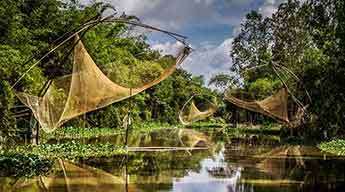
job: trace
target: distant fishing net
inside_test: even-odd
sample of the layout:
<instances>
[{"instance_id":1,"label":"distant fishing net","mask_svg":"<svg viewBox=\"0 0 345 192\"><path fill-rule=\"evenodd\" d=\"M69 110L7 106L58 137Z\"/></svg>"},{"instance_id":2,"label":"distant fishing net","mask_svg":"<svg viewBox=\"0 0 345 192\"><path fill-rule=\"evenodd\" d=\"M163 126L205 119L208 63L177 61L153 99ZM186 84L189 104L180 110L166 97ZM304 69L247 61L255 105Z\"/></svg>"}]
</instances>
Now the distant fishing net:
<instances>
[{"instance_id":1,"label":"distant fishing net","mask_svg":"<svg viewBox=\"0 0 345 192\"><path fill-rule=\"evenodd\" d=\"M200 104L203 106L203 110L198 108L195 103L195 96L192 96L184 105L181 110L179 114L179 118L181 123L184 125L188 125L194 122L195 122L206 119L207 118L211 116L216 112L218 108L217 108L216 104L213 103L207 100L202 100L204 101Z\"/></svg>"},{"instance_id":2,"label":"distant fishing net","mask_svg":"<svg viewBox=\"0 0 345 192\"><path fill-rule=\"evenodd\" d=\"M224 97L227 101L241 108L251 111L263 114L277 120L282 122L287 123L289 122L288 111L288 91L285 89L287 88L283 88L273 95L266 98L260 101L245 101L237 98L231 95L230 91L226 91Z\"/></svg>"},{"instance_id":3,"label":"distant fishing net","mask_svg":"<svg viewBox=\"0 0 345 192\"><path fill-rule=\"evenodd\" d=\"M113 103L124 100L141 92L159 83L171 75L187 56L189 52L189 48L182 43L176 42L177 47L174 54L163 55L157 51L152 49L139 38L145 38L148 36L141 36L134 33L129 38L128 34L123 33L121 38L125 43L112 48L102 47L101 41L98 45L89 45L96 47L93 53L100 58L104 57L102 61L102 65L98 66L85 47L81 39L76 34L73 40L74 45L72 58L73 62L73 68L72 73L54 79L49 83L45 94L41 97L35 96L25 93L17 93L18 99L31 109L35 117L44 131L51 132L73 118L81 115L107 106ZM150 53L145 55L147 58L141 58L139 53L133 54L128 51L119 51L127 43L138 44L138 46L145 46L144 50ZM102 26L90 32L89 38L97 37L98 30L102 30ZM106 52L113 57L98 55L101 51ZM153 60L149 58L157 57Z\"/></svg>"}]
</instances>

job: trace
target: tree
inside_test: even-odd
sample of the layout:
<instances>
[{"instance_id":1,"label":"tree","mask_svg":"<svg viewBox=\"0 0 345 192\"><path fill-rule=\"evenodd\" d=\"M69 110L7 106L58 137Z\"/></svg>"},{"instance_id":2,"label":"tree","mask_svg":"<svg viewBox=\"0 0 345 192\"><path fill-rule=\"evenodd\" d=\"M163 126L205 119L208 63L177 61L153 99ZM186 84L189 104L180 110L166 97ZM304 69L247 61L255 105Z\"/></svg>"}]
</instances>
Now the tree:
<instances>
[{"instance_id":1,"label":"tree","mask_svg":"<svg viewBox=\"0 0 345 192\"><path fill-rule=\"evenodd\" d=\"M272 43L271 22L270 18L264 18L259 12L253 11L246 15L246 20L241 26L241 32L235 38L233 42L233 48L231 51L231 56L233 61L233 65L231 67L231 71L234 72L239 73L246 81L250 82L254 80L259 76L266 76L268 75L265 70L257 69L259 70L252 70L247 73L244 73L247 69L264 65L268 64L271 58L271 52L270 48Z\"/></svg>"},{"instance_id":2,"label":"tree","mask_svg":"<svg viewBox=\"0 0 345 192\"><path fill-rule=\"evenodd\" d=\"M5 0L0 2L0 70L2 90L0 111L2 122L8 122L9 127L15 127L15 121L11 112L14 105L21 103L14 97L15 91L23 91L37 96L47 80L54 79L71 73L73 63L71 54L73 41L68 42L55 51L26 73L29 68L44 54L55 45L54 41L67 32L71 31L87 21L100 15L108 5L101 3L95 3L89 6L82 7L77 1L48 0L43 2L34 0L27 0L15 1ZM123 38L124 33L129 27L123 24L115 23L111 24L105 23L97 26L80 35L88 51L99 67L113 81L124 86L142 85L158 77L164 69L170 66L175 62L175 58L169 55L163 56L158 51L152 50L145 35ZM205 88L202 77L195 77L180 68L176 73L160 84L132 98L133 105L129 105L129 100L122 101L98 111L89 113L85 116L68 123L68 125L77 126L117 127L121 125L123 118L127 113L130 108L136 121L147 120L155 120L166 121L176 124L178 111L187 99L194 93L213 94L211 90ZM26 76L12 89L11 87L25 72ZM125 16L130 19L139 20L134 16Z\"/></svg>"},{"instance_id":3,"label":"tree","mask_svg":"<svg viewBox=\"0 0 345 192\"><path fill-rule=\"evenodd\" d=\"M14 119L11 113L10 108L12 105L14 101L14 96L9 94L11 94L10 87L7 82L3 81L0 81L0 150L3 146L3 144L7 144L9 139L10 139L14 132L15 128Z\"/></svg>"},{"instance_id":4,"label":"tree","mask_svg":"<svg viewBox=\"0 0 345 192\"><path fill-rule=\"evenodd\" d=\"M282 86L277 77L277 74L273 73L271 64L280 65L279 73L290 89L295 96L301 100L304 104L308 104L308 109L309 113L312 118L308 125L307 132L315 137L322 138L325 132L330 137L345 132L343 120L345 116L344 96L345 90L341 82L344 82L344 49L344 2L340 0L311 0L303 2L295 0L290 0L281 4L271 18L264 18L259 14L255 12L251 12L247 16L240 33L234 40L231 56L234 62L231 72L235 72L235 75L242 77L243 83L243 88L259 97L263 97L279 87ZM224 84L225 77L221 75L214 77L211 82L215 82L220 85ZM312 102L308 102L305 88L311 94ZM268 66L260 67L263 63L268 63ZM298 79L292 77L291 73L295 74ZM253 68L255 70L247 70Z\"/></svg>"}]
</instances>

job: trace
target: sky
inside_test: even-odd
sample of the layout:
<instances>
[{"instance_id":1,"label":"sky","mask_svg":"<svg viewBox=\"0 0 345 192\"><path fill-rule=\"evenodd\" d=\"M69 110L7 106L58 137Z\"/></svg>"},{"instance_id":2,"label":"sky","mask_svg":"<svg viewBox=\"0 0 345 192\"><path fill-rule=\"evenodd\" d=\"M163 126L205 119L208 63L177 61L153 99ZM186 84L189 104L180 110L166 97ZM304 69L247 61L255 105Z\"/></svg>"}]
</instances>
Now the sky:
<instances>
[{"instance_id":1,"label":"sky","mask_svg":"<svg viewBox=\"0 0 345 192\"><path fill-rule=\"evenodd\" d=\"M232 64L230 56L231 46L233 39L240 30L240 25L246 14L252 10L257 10L265 16L270 16L284 0L101 0L113 5L120 13L124 12L128 15L134 15L140 18L143 23L181 34L188 37L187 41L193 48L193 52L183 64L183 68L195 75L203 75L206 83L215 74L228 72ZM153 44L154 48L167 52L175 48L176 44L172 42L156 39ZM84 3L91 0L83 0Z\"/></svg>"}]
</instances>

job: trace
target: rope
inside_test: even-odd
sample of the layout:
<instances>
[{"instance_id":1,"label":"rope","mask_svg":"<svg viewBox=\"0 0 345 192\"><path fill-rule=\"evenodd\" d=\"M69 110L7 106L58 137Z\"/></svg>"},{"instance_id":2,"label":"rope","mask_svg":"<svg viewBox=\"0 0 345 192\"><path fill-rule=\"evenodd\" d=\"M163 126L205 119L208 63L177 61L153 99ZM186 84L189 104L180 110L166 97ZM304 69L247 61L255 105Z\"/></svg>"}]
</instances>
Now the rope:
<instances>
[{"instance_id":1,"label":"rope","mask_svg":"<svg viewBox=\"0 0 345 192\"><path fill-rule=\"evenodd\" d=\"M13 90L14 88L25 76L28 72L29 72L36 66L45 58L48 56L57 49L73 37L80 32L88 28L90 26L88 25L87 25L76 32L74 33L63 41L49 51L45 54L36 62L27 69L20 77L11 87Z\"/></svg>"},{"instance_id":2,"label":"rope","mask_svg":"<svg viewBox=\"0 0 345 192\"><path fill-rule=\"evenodd\" d=\"M172 37L176 40L180 42L187 48L191 51L191 48L186 42L187 37L182 35L158 28L149 25L131 21L123 18L114 18L113 19L114 15L109 16L102 19L100 18L95 19L97 20L92 20L82 25L81 24L81 28L74 32L64 40L51 49L45 54L36 62L27 69L17 80L11 87L13 90L17 84L36 66L45 58L48 56L68 41L76 35L83 31L96 26L101 23L105 23L109 22L114 23L122 23L129 24L141 27L146 28L164 33ZM54 41L57 41L61 39L66 35L70 33L71 32L67 32L56 40ZM33 59L32 57L29 61Z\"/></svg>"},{"instance_id":3,"label":"rope","mask_svg":"<svg viewBox=\"0 0 345 192\"><path fill-rule=\"evenodd\" d=\"M159 152L176 151L182 151L199 150L206 150L210 148L206 147L127 147L127 150L130 152Z\"/></svg>"}]
</instances>

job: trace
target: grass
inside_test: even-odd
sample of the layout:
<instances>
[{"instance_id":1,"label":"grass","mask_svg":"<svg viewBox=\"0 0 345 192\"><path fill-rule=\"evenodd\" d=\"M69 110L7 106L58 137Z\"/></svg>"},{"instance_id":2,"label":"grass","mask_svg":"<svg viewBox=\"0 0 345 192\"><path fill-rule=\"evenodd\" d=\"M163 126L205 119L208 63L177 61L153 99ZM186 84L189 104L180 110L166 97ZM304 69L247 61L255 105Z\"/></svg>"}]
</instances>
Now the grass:
<instances>
[{"instance_id":1,"label":"grass","mask_svg":"<svg viewBox=\"0 0 345 192\"><path fill-rule=\"evenodd\" d=\"M317 146L317 147L323 151L327 152L341 156L345 156L345 140L343 139L338 139L327 142L323 142Z\"/></svg>"}]
</instances>

